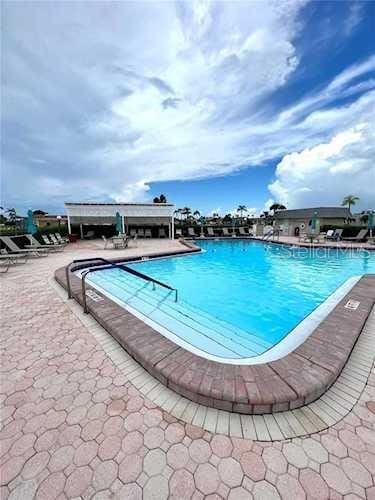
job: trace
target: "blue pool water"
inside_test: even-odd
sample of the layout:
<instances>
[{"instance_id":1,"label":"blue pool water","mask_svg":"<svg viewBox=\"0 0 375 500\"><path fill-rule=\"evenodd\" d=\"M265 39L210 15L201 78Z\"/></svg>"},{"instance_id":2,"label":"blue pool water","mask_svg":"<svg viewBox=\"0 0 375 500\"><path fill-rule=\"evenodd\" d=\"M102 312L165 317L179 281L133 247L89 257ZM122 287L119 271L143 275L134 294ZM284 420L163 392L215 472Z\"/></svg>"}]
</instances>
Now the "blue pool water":
<instances>
[{"instance_id":1,"label":"blue pool water","mask_svg":"<svg viewBox=\"0 0 375 500\"><path fill-rule=\"evenodd\" d=\"M187 256L145 261L131 264L133 268L177 288L179 292L179 302L174 304L174 295L159 287L154 292L151 285L116 269L104 270L90 275L91 282L154 321L188 343L207 353L223 357L237 357L252 356L264 352L284 338L290 331L350 277L375 272L375 252L352 252L332 249L316 250L313 255L309 249L294 249L290 247L249 240L198 241L204 252Z\"/></svg>"}]
</instances>

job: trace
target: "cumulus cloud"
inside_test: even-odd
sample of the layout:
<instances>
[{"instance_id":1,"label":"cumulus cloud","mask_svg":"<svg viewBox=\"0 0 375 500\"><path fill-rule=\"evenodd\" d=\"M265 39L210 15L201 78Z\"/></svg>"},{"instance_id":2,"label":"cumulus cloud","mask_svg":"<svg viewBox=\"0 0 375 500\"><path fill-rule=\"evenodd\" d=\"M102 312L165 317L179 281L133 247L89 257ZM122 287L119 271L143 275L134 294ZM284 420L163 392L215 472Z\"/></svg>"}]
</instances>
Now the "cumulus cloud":
<instances>
[{"instance_id":1,"label":"cumulus cloud","mask_svg":"<svg viewBox=\"0 0 375 500\"><path fill-rule=\"evenodd\" d=\"M316 205L316 200L319 199L319 204L325 206L337 205L348 194L354 193L360 195L363 208L374 208L375 199L374 195L375 175L374 159L375 155L375 135L374 128L369 124L361 124L334 135L329 142L324 143L284 156L277 166L276 173L276 179L269 187L270 191L276 198L291 208Z\"/></svg>"},{"instance_id":2,"label":"cumulus cloud","mask_svg":"<svg viewBox=\"0 0 375 500\"><path fill-rule=\"evenodd\" d=\"M43 203L43 198L52 197L57 207L61 207L63 201L86 200L118 200L135 201L147 199L150 182L195 179L226 174L245 167L262 165L265 161L307 149L326 141L343 131L342 124L349 130L359 123L367 123L361 134L368 133L371 107L374 103L374 58L362 62L341 73L329 85L286 109L273 105L273 96L288 83L298 69L301 55L295 42L303 29L300 14L305 1L263 2L261 10L256 2L165 2L144 4L135 2L51 3L8 2L3 5L3 114L2 118L3 180L3 196L7 204L27 207ZM289 181L278 173L271 191L272 197L291 198ZM339 106L335 103L339 96L350 100ZM300 189L315 189L306 182Z\"/></svg>"}]
</instances>

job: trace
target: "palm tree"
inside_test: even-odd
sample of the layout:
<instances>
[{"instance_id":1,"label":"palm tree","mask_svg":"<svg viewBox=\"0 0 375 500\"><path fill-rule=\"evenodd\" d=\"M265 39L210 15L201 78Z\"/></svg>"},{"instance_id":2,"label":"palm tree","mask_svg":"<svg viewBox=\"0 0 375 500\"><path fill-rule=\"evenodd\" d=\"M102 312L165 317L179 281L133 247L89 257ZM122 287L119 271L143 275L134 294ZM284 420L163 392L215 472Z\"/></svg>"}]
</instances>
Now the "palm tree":
<instances>
[{"instance_id":1,"label":"palm tree","mask_svg":"<svg viewBox=\"0 0 375 500\"><path fill-rule=\"evenodd\" d=\"M165 195L163 194L162 193L159 197L159 203L167 203L167 199Z\"/></svg>"},{"instance_id":2,"label":"palm tree","mask_svg":"<svg viewBox=\"0 0 375 500\"><path fill-rule=\"evenodd\" d=\"M17 218L17 214L15 208L8 208L6 211L6 212L8 215L8 219L12 224L16 224Z\"/></svg>"},{"instance_id":3,"label":"palm tree","mask_svg":"<svg viewBox=\"0 0 375 500\"><path fill-rule=\"evenodd\" d=\"M194 218L199 219L200 215L200 211L199 210L195 210L193 214Z\"/></svg>"},{"instance_id":4,"label":"palm tree","mask_svg":"<svg viewBox=\"0 0 375 500\"><path fill-rule=\"evenodd\" d=\"M359 197L352 195L348 195L344 197L344 198L341 205L344 206L348 205L349 212L352 211L350 210L352 205L354 206L359 199Z\"/></svg>"},{"instance_id":5,"label":"palm tree","mask_svg":"<svg viewBox=\"0 0 375 500\"><path fill-rule=\"evenodd\" d=\"M184 215L186 220L189 218L192 212L190 208L188 207L184 207L182 210L182 214Z\"/></svg>"},{"instance_id":6,"label":"palm tree","mask_svg":"<svg viewBox=\"0 0 375 500\"><path fill-rule=\"evenodd\" d=\"M247 212L247 207L244 205L239 205L237 209L237 213L238 211L242 220L243 217L243 212Z\"/></svg>"},{"instance_id":7,"label":"palm tree","mask_svg":"<svg viewBox=\"0 0 375 500\"><path fill-rule=\"evenodd\" d=\"M270 206L269 210L275 212L279 210L285 210L286 208L287 207L282 204L276 203L274 203Z\"/></svg>"}]
</instances>

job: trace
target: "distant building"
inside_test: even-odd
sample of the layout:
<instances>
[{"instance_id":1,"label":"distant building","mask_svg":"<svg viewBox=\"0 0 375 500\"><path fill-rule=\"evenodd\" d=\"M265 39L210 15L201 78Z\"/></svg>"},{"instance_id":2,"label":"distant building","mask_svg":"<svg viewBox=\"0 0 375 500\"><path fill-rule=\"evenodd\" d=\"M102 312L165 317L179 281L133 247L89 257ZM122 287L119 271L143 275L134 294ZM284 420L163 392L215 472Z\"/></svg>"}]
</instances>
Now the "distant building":
<instances>
[{"instance_id":1,"label":"distant building","mask_svg":"<svg viewBox=\"0 0 375 500\"><path fill-rule=\"evenodd\" d=\"M327 225L341 225L349 222L352 216L348 208L342 207L312 207L314 208L309 208L289 210L283 210L277 211L274 215L275 222L282 230L282 234L288 236L294 236L307 231L311 220L316 212L316 214L319 220L320 227Z\"/></svg>"},{"instance_id":2,"label":"distant building","mask_svg":"<svg viewBox=\"0 0 375 500\"><path fill-rule=\"evenodd\" d=\"M132 229L149 228L154 236L159 228L163 226L170 238L174 239L174 219L175 205L167 203L83 203L65 203L67 213L69 234L73 233L73 227L83 238L88 231L95 232L96 237L103 234L115 233L116 216L117 211L120 214L123 232L126 233Z\"/></svg>"},{"instance_id":3,"label":"distant building","mask_svg":"<svg viewBox=\"0 0 375 500\"><path fill-rule=\"evenodd\" d=\"M68 222L68 217L65 215L53 215L49 214L45 213L47 214L34 214L33 219L38 228L43 229L45 229L51 226L51 227L62 226L66 226Z\"/></svg>"}]
</instances>

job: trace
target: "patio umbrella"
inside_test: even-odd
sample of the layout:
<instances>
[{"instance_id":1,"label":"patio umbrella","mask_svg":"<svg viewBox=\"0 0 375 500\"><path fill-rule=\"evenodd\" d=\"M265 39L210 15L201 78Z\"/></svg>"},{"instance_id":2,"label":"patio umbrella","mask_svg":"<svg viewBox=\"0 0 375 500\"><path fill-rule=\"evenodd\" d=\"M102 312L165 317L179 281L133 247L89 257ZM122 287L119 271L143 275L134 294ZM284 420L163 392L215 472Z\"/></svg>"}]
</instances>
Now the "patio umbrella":
<instances>
[{"instance_id":1,"label":"patio umbrella","mask_svg":"<svg viewBox=\"0 0 375 500\"><path fill-rule=\"evenodd\" d=\"M310 223L312 232L315 233L319 231L319 221L317 212L315 211L312 218Z\"/></svg>"},{"instance_id":2,"label":"patio umbrella","mask_svg":"<svg viewBox=\"0 0 375 500\"><path fill-rule=\"evenodd\" d=\"M121 217L119 213L120 212L116 212L116 230L120 235L122 232L122 222Z\"/></svg>"},{"instance_id":3,"label":"patio umbrella","mask_svg":"<svg viewBox=\"0 0 375 500\"><path fill-rule=\"evenodd\" d=\"M373 233L372 231L374 227L374 212L372 211L368 213L368 217L367 226L370 232L370 238L372 238Z\"/></svg>"},{"instance_id":4,"label":"patio umbrella","mask_svg":"<svg viewBox=\"0 0 375 500\"><path fill-rule=\"evenodd\" d=\"M28 210L26 227L26 231L27 233L32 235L35 234L38 230L38 229L34 222L33 218L33 214L32 210Z\"/></svg>"}]
</instances>

